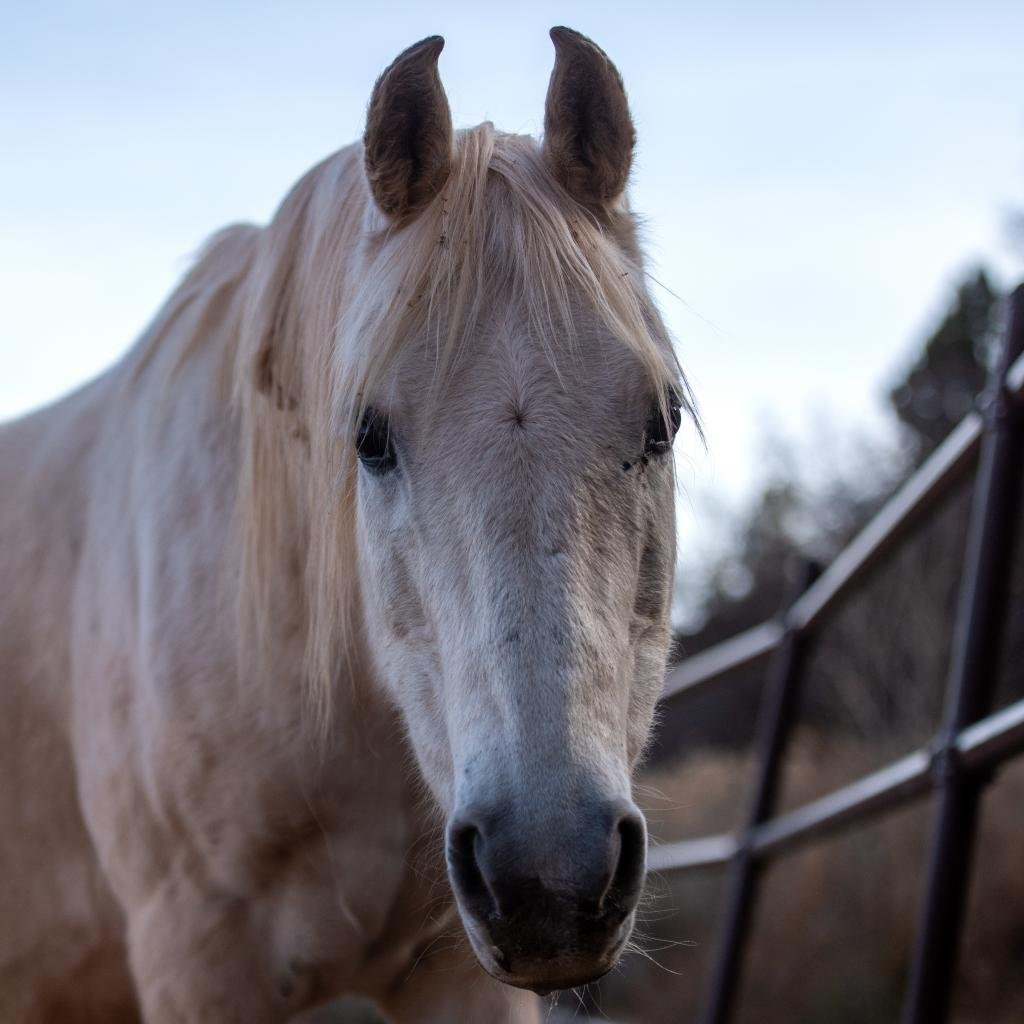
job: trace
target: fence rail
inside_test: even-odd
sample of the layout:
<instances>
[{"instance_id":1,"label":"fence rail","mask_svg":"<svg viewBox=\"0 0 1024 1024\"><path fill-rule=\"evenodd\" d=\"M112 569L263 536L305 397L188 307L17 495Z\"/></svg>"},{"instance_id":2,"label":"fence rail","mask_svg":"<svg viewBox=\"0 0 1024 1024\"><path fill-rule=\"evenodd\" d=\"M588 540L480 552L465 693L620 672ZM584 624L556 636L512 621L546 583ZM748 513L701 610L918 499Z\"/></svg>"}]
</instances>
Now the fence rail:
<instances>
[{"instance_id":1,"label":"fence rail","mask_svg":"<svg viewBox=\"0 0 1024 1024\"><path fill-rule=\"evenodd\" d=\"M975 831L979 797L995 766L1024 752L1024 700L991 714L996 659L1005 617L1011 549L1019 515L1024 393L1024 287L1014 291L999 360L980 411L970 413L829 567L806 585L780 617L754 627L675 666L667 675L662 701L718 683L728 672L772 655L773 667L758 726L759 772L745 828L738 832L668 843L650 850L650 869L664 872L726 866L731 870L725 920L702 1020L707 1024L724 1024L730 1017L739 983L748 928L762 864L802 844L936 792L938 803L922 911L917 930L903 1016L905 1024L942 1024L947 1017ZM780 766L792 722L805 642L832 608L923 521L977 463L978 467L942 724L929 745L820 798L780 815L773 813Z\"/></svg>"}]
</instances>

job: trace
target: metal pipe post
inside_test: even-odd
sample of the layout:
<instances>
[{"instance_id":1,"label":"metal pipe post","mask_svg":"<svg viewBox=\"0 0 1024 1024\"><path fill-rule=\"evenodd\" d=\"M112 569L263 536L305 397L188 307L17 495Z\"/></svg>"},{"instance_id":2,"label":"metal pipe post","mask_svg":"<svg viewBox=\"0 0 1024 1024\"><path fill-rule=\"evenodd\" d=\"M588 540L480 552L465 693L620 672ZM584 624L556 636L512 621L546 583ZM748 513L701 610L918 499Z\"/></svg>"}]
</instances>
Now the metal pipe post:
<instances>
[{"instance_id":1,"label":"metal pipe post","mask_svg":"<svg viewBox=\"0 0 1024 1024\"><path fill-rule=\"evenodd\" d=\"M972 509L948 681L945 710L934 758L939 794L924 897L918 927L903 1018L904 1024L942 1024L947 1020L967 891L980 795L985 779L969 772L961 762L956 744L960 732L986 714L991 708L1001 635L1005 621L1012 546L1019 512L1021 428L1020 414L1005 387L1008 370L1024 348L1024 284L1012 295L1010 316L999 361L987 398L986 425Z\"/></svg>"},{"instance_id":2,"label":"metal pipe post","mask_svg":"<svg viewBox=\"0 0 1024 1024\"><path fill-rule=\"evenodd\" d=\"M703 1018L704 1024L725 1024L731 1013L740 981L741 966L756 894L758 866L753 840L757 827L771 816L778 788L782 759L796 708L804 643L804 637L787 609L783 619L784 634L772 665L772 677L759 716L757 736L760 771L750 808L745 831L731 865L727 911L718 945L713 977ZM798 593L789 607L804 593L821 571L815 563L807 562L804 567Z\"/></svg>"}]
</instances>

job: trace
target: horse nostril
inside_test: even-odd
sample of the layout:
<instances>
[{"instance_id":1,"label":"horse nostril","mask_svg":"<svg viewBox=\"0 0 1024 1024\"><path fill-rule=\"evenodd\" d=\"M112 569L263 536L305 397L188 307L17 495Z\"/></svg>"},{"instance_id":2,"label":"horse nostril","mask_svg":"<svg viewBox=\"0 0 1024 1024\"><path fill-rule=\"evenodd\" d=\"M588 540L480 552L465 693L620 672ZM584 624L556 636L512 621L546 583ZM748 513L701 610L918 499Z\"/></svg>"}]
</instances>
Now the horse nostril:
<instances>
[{"instance_id":1,"label":"horse nostril","mask_svg":"<svg viewBox=\"0 0 1024 1024\"><path fill-rule=\"evenodd\" d=\"M494 896L481 869L478 857L478 850L483 840L480 830L471 822L454 822L449 826L447 840L447 858L452 879L459 894L472 912L483 919L489 917L497 908Z\"/></svg>"},{"instance_id":2,"label":"horse nostril","mask_svg":"<svg viewBox=\"0 0 1024 1024\"><path fill-rule=\"evenodd\" d=\"M630 809L621 816L616 826L616 836L618 844L618 857L611 880L602 900L611 899L623 909L630 910L638 902L644 881L646 854L646 833L643 818L636 809Z\"/></svg>"}]
</instances>

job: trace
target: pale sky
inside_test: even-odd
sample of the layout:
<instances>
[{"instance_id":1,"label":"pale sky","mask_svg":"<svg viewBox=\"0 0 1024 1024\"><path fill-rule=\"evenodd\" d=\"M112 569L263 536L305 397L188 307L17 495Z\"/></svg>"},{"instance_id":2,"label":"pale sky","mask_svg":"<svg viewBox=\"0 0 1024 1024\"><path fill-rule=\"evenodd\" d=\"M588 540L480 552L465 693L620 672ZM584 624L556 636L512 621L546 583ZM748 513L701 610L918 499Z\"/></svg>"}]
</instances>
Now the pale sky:
<instances>
[{"instance_id":1,"label":"pale sky","mask_svg":"<svg viewBox=\"0 0 1024 1024\"><path fill-rule=\"evenodd\" d=\"M741 493L756 480L765 422L805 436L818 423L882 432L884 387L946 304L952 284L973 262L984 261L1005 285L1024 275L1024 261L1006 240L1006 216L1024 207L1024 2L579 4L361 3L134 3L10 4L4 8L0 58L0 417L12 416L58 395L100 371L125 350L173 285L206 235L232 220L266 220L292 183L317 159L358 137L375 75L405 46L430 33L447 37L440 65L457 126L490 119L506 130L538 133L553 54L547 28L564 23L587 33L608 52L624 76L639 134L632 203L644 217L653 273L668 290L655 289L706 417L710 454L683 438L684 485L693 492Z\"/></svg>"}]
</instances>

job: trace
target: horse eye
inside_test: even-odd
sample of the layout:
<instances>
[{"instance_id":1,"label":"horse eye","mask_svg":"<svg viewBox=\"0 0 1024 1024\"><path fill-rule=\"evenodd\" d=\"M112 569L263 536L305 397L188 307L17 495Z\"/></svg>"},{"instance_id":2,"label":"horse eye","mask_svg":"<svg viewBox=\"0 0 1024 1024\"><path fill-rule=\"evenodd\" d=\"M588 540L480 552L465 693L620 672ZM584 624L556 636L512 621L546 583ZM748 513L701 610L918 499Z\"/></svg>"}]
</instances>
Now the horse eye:
<instances>
[{"instance_id":1,"label":"horse eye","mask_svg":"<svg viewBox=\"0 0 1024 1024\"><path fill-rule=\"evenodd\" d=\"M673 387L669 387L665 402L664 411L658 402L653 405L644 431L644 457L648 458L665 454L669 452L682 421L682 400L677 390Z\"/></svg>"},{"instance_id":2,"label":"horse eye","mask_svg":"<svg viewBox=\"0 0 1024 1024\"><path fill-rule=\"evenodd\" d=\"M368 471L376 475L385 475L397 466L397 457L391 434L389 422L386 416L369 407L364 414L356 433L356 449L359 460Z\"/></svg>"}]
</instances>

